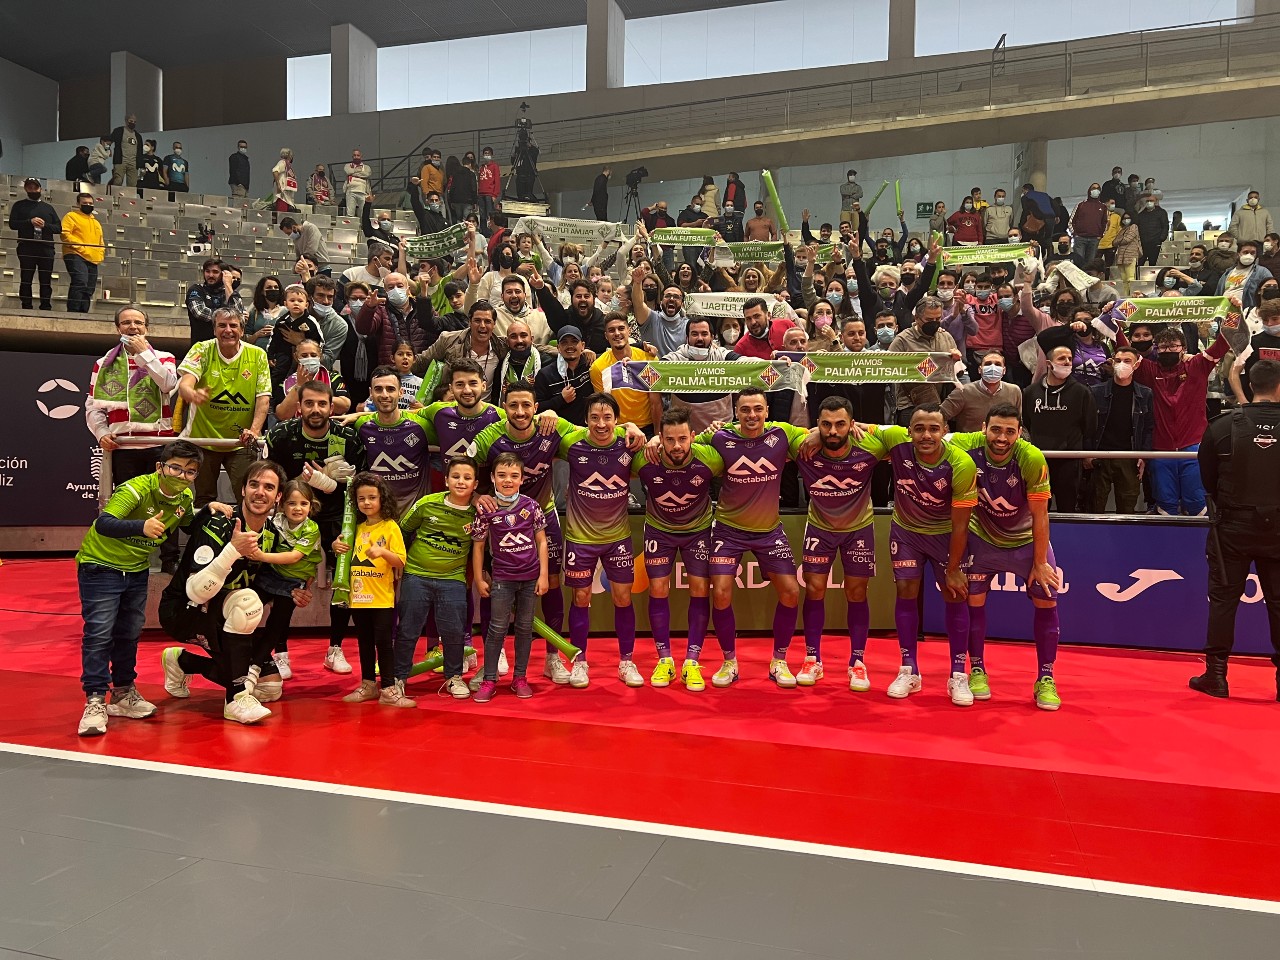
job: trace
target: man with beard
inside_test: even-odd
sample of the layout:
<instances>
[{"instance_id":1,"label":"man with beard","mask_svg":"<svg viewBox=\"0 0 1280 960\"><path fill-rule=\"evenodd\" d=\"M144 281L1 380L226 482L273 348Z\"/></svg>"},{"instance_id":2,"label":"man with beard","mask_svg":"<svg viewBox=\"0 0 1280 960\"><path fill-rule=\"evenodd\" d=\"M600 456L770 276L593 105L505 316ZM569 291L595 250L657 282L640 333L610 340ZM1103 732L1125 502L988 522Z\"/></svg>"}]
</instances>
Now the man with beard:
<instances>
[{"instance_id":1,"label":"man with beard","mask_svg":"<svg viewBox=\"0 0 1280 960\"><path fill-rule=\"evenodd\" d=\"M551 329L544 311L528 306L526 280L520 274L512 274L503 278L501 286L501 302L494 305L494 334L500 338L505 338L508 325L514 320L522 320L529 324L534 344L540 348L546 346L551 339ZM481 276L477 266L469 272L470 286L465 300L468 310L478 301L478 292ZM531 264L527 269L533 271Z\"/></svg>"},{"instance_id":2,"label":"man with beard","mask_svg":"<svg viewBox=\"0 0 1280 960\"><path fill-rule=\"evenodd\" d=\"M848 627L851 643L848 671L850 689L859 693L870 689L864 658L869 627L868 582L875 574L875 538L871 497L873 470L883 457L873 436L853 437L853 404L842 396L828 396L820 403L816 422L820 449L810 457L801 457L797 464L810 498L802 555L806 591L803 612L806 658L795 679L799 685L811 686L824 676L821 649L828 579L838 553L842 563Z\"/></svg>"},{"instance_id":3,"label":"man with beard","mask_svg":"<svg viewBox=\"0 0 1280 960\"><path fill-rule=\"evenodd\" d=\"M689 318L685 329L686 343L661 358L670 361L706 361L719 362L741 359L737 353L715 343L710 320L700 317ZM701 393L691 394L670 394L674 405L688 409L690 429L696 434L706 430L714 421L730 421L733 416L732 394Z\"/></svg>"},{"instance_id":4,"label":"man with beard","mask_svg":"<svg viewBox=\"0 0 1280 960\"><path fill-rule=\"evenodd\" d=\"M675 663L671 654L669 594L678 552L683 561L689 592L687 648L679 675L689 691L705 690L699 659L710 615L710 583L709 560L712 513L712 481L724 474L724 463L717 451L704 444L694 444L688 409L672 408L662 415L659 432L660 450L656 455L644 450L632 461L631 471L651 494L647 499L643 536L645 569L649 579L648 617L659 659L649 682L654 687L668 687L675 676Z\"/></svg>"},{"instance_id":5,"label":"man with beard","mask_svg":"<svg viewBox=\"0 0 1280 960\"><path fill-rule=\"evenodd\" d=\"M1033 603L1033 632L1039 665L1032 698L1038 708L1054 712L1061 704L1053 675L1060 630L1056 594L1061 587L1049 538L1049 475L1045 458L1037 448L1020 437L1022 419L1018 407L1003 402L988 410L983 431L953 435L949 442L971 456L977 468L978 502L970 518L966 563L969 613L968 652L970 671L967 684L972 699L988 700L991 694L984 656L987 623L985 603L993 574L1011 572L1025 581L1027 595ZM952 665L953 682L963 697L952 702L967 706L961 687L965 666L963 654Z\"/></svg>"},{"instance_id":6,"label":"man with beard","mask_svg":"<svg viewBox=\"0 0 1280 960\"><path fill-rule=\"evenodd\" d=\"M192 344L212 338L214 314L221 308L228 307L243 314L244 308L240 295L233 285L235 280L229 271L224 273L222 261L216 258L209 258L202 264L203 282L194 284L188 289L185 302L189 320L190 338Z\"/></svg>"},{"instance_id":7,"label":"man with beard","mask_svg":"<svg viewBox=\"0 0 1280 960\"><path fill-rule=\"evenodd\" d=\"M267 460L254 462L245 478L243 499L229 518L205 508L192 521L192 532L176 573L160 597L159 617L162 628L175 640L207 647L208 657L177 646L166 648L161 655L167 693L180 699L190 696L189 677L198 673L225 689L224 718L244 724L256 723L272 713L255 696L257 671L252 664L253 651L252 636L262 617L262 602L251 586L261 563L255 557L276 550L276 530L268 521L279 500L285 472L276 464ZM295 605L305 607L312 597L305 589L292 591Z\"/></svg>"},{"instance_id":8,"label":"man with beard","mask_svg":"<svg viewBox=\"0 0 1280 960\"><path fill-rule=\"evenodd\" d=\"M656 347L659 356L664 356L680 348L686 341L686 330L689 320L683 310L685 293L679 286L672 284L662 289L660 302L655 298L651 301L643 283L650 273L647 264L641 264L632 273L632 304L643 341Z\"/></svg>"},{"instance_id":9,"label":"man with beard","mask_svg":"<svg viewBox=\"0 0 1280 960\"><path fill-rule=\"evenodd\" d=\"M968 522L977 500L976 468L972 459L963 451L945 441L946 423L938 403L920 405L911 412L908 427L891 426L875 431L876 451L889 460L893 468L895 488L890 542L896 590L895 623L902 659L901 669L886 691L889 697L901 700L922 689L916 654L920 619L918 603L926 562L932 566L936 581L944 596L947 630L953 662L968 652L968 624L965 603L966 579L962 564L966 555ZM958 681L953 677L947 685L954 704L973 703L967 680L962 672Z\"/></svg>"},{"instance_id":10,"label":"man with beard","mask_svg":"<svg viewBox=\"0 0 1280 960\"><path fill-rule=\"evenodd\" d=\"M366 469L367 460L364 447L356 428L331 420L333 393L329 383L311 379L299 388L298 417L277 424L266 435L267 456L282 467L288 480L301 479L310 485L320 506L319 513L312 517L318 525L326 555L326 566L331 579L336 561L330 547L341 531L347 483L354 474ZM341 649L350 612L344 605L330 608L330 644L325 657L325 667L340 675L352 672ZM275 658L273 671L270 664L262 664L263 674L277 672L284 681L293 676L287 653L281 653Z\"/></svg>"},{"instance_id":11,"label":"man with beard","mask_svg":"<svg viewBox=\"0 0 1280 960\"><path fill-rule=\"evenodd\" d=\"M536 272L529 278L539 305L545 315L552 331L558 337L565 326L575 327L579 331L587 349L598 356L609 348L604 334L605 319L604 314L596 305L595 288L589 281L578 279L569 284L570 304L567 309L561 305L553 288L547 284L542 276Z\"/></svg>"}]
</instances>

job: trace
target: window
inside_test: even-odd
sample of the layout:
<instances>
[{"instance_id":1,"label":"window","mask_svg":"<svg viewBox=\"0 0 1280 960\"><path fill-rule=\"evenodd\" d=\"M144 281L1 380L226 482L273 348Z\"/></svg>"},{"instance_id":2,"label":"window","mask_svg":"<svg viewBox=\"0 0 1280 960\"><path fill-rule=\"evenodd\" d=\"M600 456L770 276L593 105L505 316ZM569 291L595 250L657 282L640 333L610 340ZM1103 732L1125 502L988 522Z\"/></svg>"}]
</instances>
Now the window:
<instances>
[{"instance_id":1,"label":"window","mask_svg":"<svg viewBox=\"0 0 1280 960\"><path fill-rule=\"evenodd\" d=\"M287 62L287 86L286 119L294 119L327 116L331 115L331 57L328 53L310 56L289 58Z\"/></svg>"}]
</instances>

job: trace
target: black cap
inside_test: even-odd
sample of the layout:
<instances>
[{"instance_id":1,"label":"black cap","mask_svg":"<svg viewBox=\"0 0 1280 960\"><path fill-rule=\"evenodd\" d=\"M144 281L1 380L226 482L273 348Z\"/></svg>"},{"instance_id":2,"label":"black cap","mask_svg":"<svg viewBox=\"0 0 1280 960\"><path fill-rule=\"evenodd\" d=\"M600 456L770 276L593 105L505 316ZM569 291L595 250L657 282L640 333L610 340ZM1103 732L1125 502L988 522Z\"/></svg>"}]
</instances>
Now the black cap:
<instances>
[{"instance_id":1,"label":"black cap","mask_svg":"<svg viewBox=\"0 0 1280 960\"><path fill-rule=\"evenodd\" d=\"M1055 324L1044 329L1036 335L1037 343L1046 356L1050 354L1053 349L1064 346L1074 350L1076 346L1076 337L1074 331L1068 326Z\"/></svg>"},{"instance_id":2,"label":"black cap","mask_svg":"<svg viewBox=\"0 0 1280 960\"><path fill-rule=\"evenodd\" d=\"M557 334L557 339L562 340L568 338L572 338L582 342L583 338L582 332L577 326L571 325L567 325L560 328Z\"/></svg>"},{"instance_id":3,"label":"black cap","mask_svg":"<svg viewBox=\"0 0 1280 960\"><path fill-rule=\"evenodd\" d=\"M27 177L24 182L24 188L33 185L40 189L41 183L38 178L32 177Z\"/></svg>"}]
</instances>

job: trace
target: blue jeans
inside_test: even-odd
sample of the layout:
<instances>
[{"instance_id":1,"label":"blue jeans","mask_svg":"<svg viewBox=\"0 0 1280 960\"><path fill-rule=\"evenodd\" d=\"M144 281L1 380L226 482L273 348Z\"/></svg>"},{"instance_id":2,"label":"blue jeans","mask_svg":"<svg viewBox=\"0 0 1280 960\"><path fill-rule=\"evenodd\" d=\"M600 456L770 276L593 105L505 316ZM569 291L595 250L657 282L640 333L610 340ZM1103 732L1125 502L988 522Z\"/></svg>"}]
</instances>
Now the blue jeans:
<instances>
[{"instance_id":1,"label":"blue jeans","mask_svg":"<svg viewBox=\"0 0 1280 960\"><path fill-rule=\"evenodd\" d=\"M1096 238L1076 236L1073 241L1072 259L1080 268L1085 269L1097 256L1100 238Z\"/></svg>"},{"instance_id":2,"label":"blue jeans","mask_svg":"<svg viewBox=\"0 0 1280 960\"><path fill-rule=\"evenodd\" d=\"M491 613L488 632L484 644L484 680L497 680L498 660L505 636L506 626L514 610L515 659L513 678L526 676L532 641L532 631L536 600L536 579L522 581L494 580L491 586Z\"/></svg>"},{"instance_id":3,"label":"blue jeans","mask_svg":"<svg viewBox=\"0 0 1280 960\"><path fill-rule=\"evenodd\" d=\"M97 283L98 267L97 263L91 263L78 255L68 254L63 258L70 277L67 305L68 312L88 313L90 309L93 295Z\"/></svg>"},{"instance_id":4,"label":"blue jeans","mask_svg":"<svg viewBox=\"0 0 1280 960\"><path fill-rule=\"evenodd\" d=\"M148 590L148 570L128 573L93 563L79 563L77 573L84 625L82 644L82 687L86 695L105 694L111 688L122 689L134 684L138 640L145 621L145 612Z\"/></svg>"},{"instance_id":5,"label":"blue jeans","mask_svg":"<svg viewBox=\"0 0 1280 960\"><path fill-rule=\"evenodd\" d=\"M1157 459L1151 462L1153 493L1158 512L1167 515L1177 516L1182 512L1189 516L1205 515L1206 509L1206 497L1196 459L1181 459L1177 460ZM1198 451L1199 443L1182 449L1191 452Z\"/></svg>"},{"instance_id":6,"label":"blue jeans","mask_svg":"<svg viewBox=\"0 0 1280 960\"><path fill-rule=\"evenodd\" d=\"M467 607L467 588L463 581L431 578L405 573L401 585L399 607L400 618L394 646L395 679L407 681L411 673L416 645L429 616L433 612L443 648L445 678L461 676L463 671L464 623Z\"/></svg>"}]
</instances>

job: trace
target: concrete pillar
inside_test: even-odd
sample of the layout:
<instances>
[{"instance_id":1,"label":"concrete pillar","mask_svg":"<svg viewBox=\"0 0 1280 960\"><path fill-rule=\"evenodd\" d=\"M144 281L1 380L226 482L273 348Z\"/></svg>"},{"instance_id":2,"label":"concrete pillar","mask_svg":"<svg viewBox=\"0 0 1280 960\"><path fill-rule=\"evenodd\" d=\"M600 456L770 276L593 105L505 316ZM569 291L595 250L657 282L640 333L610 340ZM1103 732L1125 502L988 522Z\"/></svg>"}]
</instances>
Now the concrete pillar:
<instances>
[{"instance_id":1,"label":"concrete pillar","mask_svg":"<svg viewBox=\"0 0 1280 960\"><path fill-rule=\"evenodd\" d=\"M335 116L356 113L377 111L377 45L369 36L350 24L341 24L331 27L331 114Z\"/></svg>"},{"instance_id":2,"label":"concrete pillar","mask_svg":"<svg viewBox=\"0 0 1280 960\"><path fill-rule=\"evenodd\" d=\"M122 125L126 116L132 114L137 116L137 130L145 135L164 129L162 112L163 94L163 70L125 50L111 53L110 107L111 113L107 130Z\"/></svg>"},{"instance_id":3,"label":"concrete pillar","mask_svg":"<svg viewBox=\"0 0 1280 960\"><path fill-rule=\"evenodd\" d=\"M1048 191L1047 170L1048 151L1046 138L1027 142L1027 156L1026 165L1028 172L1028 180L1036 190Z\"/></svg>"},{"instance_id":4,"label":"concrete pillar","mask_svg":"<svg viewBox=\"0 0 1280 960\"><path fill-rule=\"evenodd\" d=\"M625 18L616 0L587 0L587 15L586 89L590 91L624 87Z\"/></svg>"},{"instance_id":5,"label":"concrete pillar","mask_svg":"<svg viewBox=\"0 0 1280 960\"><path fill-rule=\"evenodd\" d=\"M915 58L916 10L916 0L890 0L889 5L888 40L888 61L910 60Z\"/></svg>"}]
</instances>

